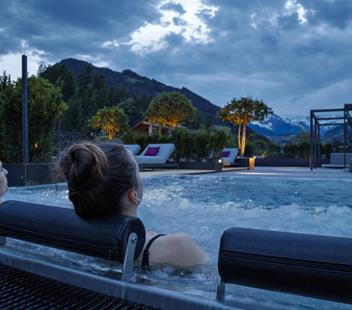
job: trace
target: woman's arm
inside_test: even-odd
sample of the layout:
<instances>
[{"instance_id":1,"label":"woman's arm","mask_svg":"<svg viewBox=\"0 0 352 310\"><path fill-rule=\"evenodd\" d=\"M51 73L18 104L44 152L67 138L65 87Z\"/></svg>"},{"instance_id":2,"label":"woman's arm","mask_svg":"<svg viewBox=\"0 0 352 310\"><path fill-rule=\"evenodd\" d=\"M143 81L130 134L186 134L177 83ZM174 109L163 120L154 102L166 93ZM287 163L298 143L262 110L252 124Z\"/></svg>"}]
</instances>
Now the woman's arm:
<instances>
[{"instance_id":1,"label":"woman's arm","mask_svg":"<svg viewBox=\"0 0 352 310\"><path fill-rule=\"evenodd\" d=\"M167 235L156 240L154 249L150 253L150 261L151 263L172 265L178 267L192 267L206 262L207 257L205 254L189 235L182 233L176 233L174 234Z\"/></svg>"}]
</instances>

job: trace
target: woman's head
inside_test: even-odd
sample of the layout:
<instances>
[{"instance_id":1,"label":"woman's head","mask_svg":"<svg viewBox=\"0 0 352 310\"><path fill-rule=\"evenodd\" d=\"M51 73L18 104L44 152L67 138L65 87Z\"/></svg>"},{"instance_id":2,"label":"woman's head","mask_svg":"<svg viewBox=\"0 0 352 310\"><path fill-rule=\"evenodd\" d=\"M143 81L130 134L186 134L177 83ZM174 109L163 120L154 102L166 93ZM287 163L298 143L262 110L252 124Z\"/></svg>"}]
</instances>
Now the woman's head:
<instances>
[{"instance_id":1,"label":"woman's head","mask_svg":"<svg viewBox=\"0 0 352 310\"><path fill-rule=\"evenodd\" d=\"M0 200L1 202L1 197L4 195L8 188L7 179L6 175L7 177L8 172L4 167L3 169L2 163L0 160Z\"/></svg>"},{"instance_id":2,"label":"woman's head","mask_svg":"<svg viewBox=\"0 0 352 310\"><path fill-rule=\"evenodd\" d=\"M101 216L107 216L122 213L131 205L136 207L141 199L142 191L138 170L138 166L128 150L123 145L115 143L103 143L98 146L91 143L79 143L73 145L64 151L58 165L68 182L69 198L73 204L77 214L85 218Z\"/></svg>"}]
</instances>

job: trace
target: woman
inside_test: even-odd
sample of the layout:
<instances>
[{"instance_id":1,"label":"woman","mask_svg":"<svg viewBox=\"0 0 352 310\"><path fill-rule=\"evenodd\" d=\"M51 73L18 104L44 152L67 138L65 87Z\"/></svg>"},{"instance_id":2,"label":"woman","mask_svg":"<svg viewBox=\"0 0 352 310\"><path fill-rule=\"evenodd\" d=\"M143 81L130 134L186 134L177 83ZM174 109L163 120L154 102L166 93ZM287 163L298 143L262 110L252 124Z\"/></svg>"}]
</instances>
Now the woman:
<instances>
[{"instance_id":1,"label":"woman","mask_svg":"<svg viewBox=\"0 0 352 310\"><path fill-rule=\"evenodd\" d=\"M8 188L7 181L7 177L8 171L2 166L2 162L0 160L0 202L1 204L2 196L4 195Z\"/></svg>"},{"instance_id":2,"label":"woman","mask_svg":"<svg viewBox=\"0 0 352 310\"><path fill-rule=\"evenodd\" d=\"M98 146L90 143L80 143L73 145L64 152L59 162L59 166L68 183L69 197L77 214L84 218L90 218L102 216L111 216L115 214L121 214L131 216L137 216L137 210L143 195L143 186L137 163L132 155L123 145L114 143L105 143ZM147 231L145 244L141 255L136 262L145 267L152 265L167 264L177 267L191 267L205 262L206 256L191 238L186 233L177 233L165 235Z\"/></svg>"}]
</instances>

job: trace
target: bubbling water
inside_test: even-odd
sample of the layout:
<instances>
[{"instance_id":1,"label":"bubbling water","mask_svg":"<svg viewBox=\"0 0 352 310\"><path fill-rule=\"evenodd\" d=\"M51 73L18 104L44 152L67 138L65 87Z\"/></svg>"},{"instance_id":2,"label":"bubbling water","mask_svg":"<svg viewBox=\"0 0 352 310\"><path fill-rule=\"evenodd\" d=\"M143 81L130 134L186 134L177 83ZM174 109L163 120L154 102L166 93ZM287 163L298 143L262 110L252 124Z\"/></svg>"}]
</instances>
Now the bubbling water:
<instances>
[{"instance_id":1,"label":"bubbling water","mask_svg":"<svg viewBox=\"0 0 352 310\"><path fill-rule=\"evenodd\" d=\"M141 273L139 280L147 285L152 285L210 299L214 299L217 282L217 257L220 237L224 230L233 226L346 237L352 237L352 204L349 192L352 184L352 180L327 180L291 179L219 175L205 175L201 176L163 176L144 178L145 193L139 212L147 229L162 233L185 232L191 235L208 256L208 263L193 270L180 271L166 266L154 269L151 273ZM267 306L271 308L295 308L348 309L347 305L238 286L232 285L227 290L227 303L240 302L249 306L256 305ZM33 255L33 248L40 249L35 255L47 260L107 276L120 275L120 266L108 266L106 261L17 241L11 241L10 246L18 248L26 255ZM71 207L67 197L67 190L63 184L56 188L49 186L21 189L11 189L4 199L13 199L66 207Z\"/></svg>"}]
</instances>

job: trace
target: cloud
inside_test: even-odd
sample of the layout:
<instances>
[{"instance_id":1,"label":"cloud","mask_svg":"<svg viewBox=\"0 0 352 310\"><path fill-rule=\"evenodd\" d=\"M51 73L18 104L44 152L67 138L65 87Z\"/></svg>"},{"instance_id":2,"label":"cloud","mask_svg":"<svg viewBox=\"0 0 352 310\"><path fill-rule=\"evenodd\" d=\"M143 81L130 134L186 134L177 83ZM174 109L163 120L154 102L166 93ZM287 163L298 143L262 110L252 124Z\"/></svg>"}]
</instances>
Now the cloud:
<instances>
[{"instance_id":1,"label":"cloud","mask_svg":"<svg viewBox=\"0 0 352 310\"><path fill-rule=\"evenodd\" d=\"M22 55L27 55L27 67L29 75L36 75L40 65L46 63L45 53L44 51L29 47L26 41L22 39L21 44L21 49L15 53L11 53L0 55L0 72L6 72L11 75L12 79L18 79L22 74L22 69L21 65L22 59Z\"/></svg>"},{"instance_id":2,"label":"cloud","mask_svg":"<svg viewBox=\"0 0 352 310\"><path fill-rule=\"evenodd\" d=\"M265 0L156 0L146 1L108 0L104 1L82 0L13 0L0 2L0 71L4 68L9 72L20 71L20 56L23 52L31 55L30 62L35 66L42 62L53 63L67 57L75 57L118 71L129 68L141 74L171 85L189 88L216 104L221 105L236 97L249 95L260 98L273 107L275 112L283 115L298 114L307 115L309 109L342 104L352 100L348 87L351 78L350 71L352 64L352 40L348 40L352 35L352 1L348 0Z\"/></svg>"},{"instance_id":3,"label":"cloud","mask_svg":"<svg viewBox=\"0 0 352 310\"><path fill-rule=\"evenodd\" d=\"M160 17L159 22L147 23L132 33L131 38L126 44L131 46L133 52L142 54L158 51L168 46L167 38L171 35L177 35L182 37L187 43L206 44L212 41L211 32L204 19L206 17L213 18L218 8L214 6L204 4L201 0L162 0L156 5L156 9L160 12Z\"/></svg>"},{"instance_id":4,"label":"cloud","mask_svg":"<svg viewBox=\"0 0 352 310\"><path fill-rule=\"evenodd\" d=\"M348 78L343 80L340 80L335 83L330 84L323 88L314 90L313 92L307 93L304 97L296 98L293 103L294 103L296 107L304 111L308 108L313 109L320 107L322 102L324 103L324 108L342 108L343 104L352 102L351 89L352 82L352 78ZM345 100L349 98L349 101ZM340 104L335 104L338 102Z\"/></svg>"},{"instance_id":5,"label":"cloud","mask_svg":"<svg viewBox=\"0 0 352 310\"><path fill-rule=\"evenodd\" d=\"M115 0L98 1L88 0L76 0L72 1L66 0L59 1L49 0L13 0L0 3L0 28L5 28L5 32L0 32L0 54L14 50L18 49L18 41L26 40L28 44L46 52L49 58L56 59L62 57L69 57L75 54L95 54L104 42L109 41L113 33L117 37L126 36L145 22L158 16L151 1L146 2L142 0L126 1L119 1L117 6Z\"/></svg>"},{"instance_id":6,"label":"cloud","mask_svg":"<svg viewBox=\"0 0 352 310\"><path fill-rule=\"evenodd\" d=\"M314 11L310 10L310 11L305 8L301 3L296 0L287 0L284 7L285 9L284 15L289 16L293 15L293 14L297 15L297 19L300 24L306 24L308 20L307 18L308 13L314 13Z\"/></svg>"}]
</instances>

